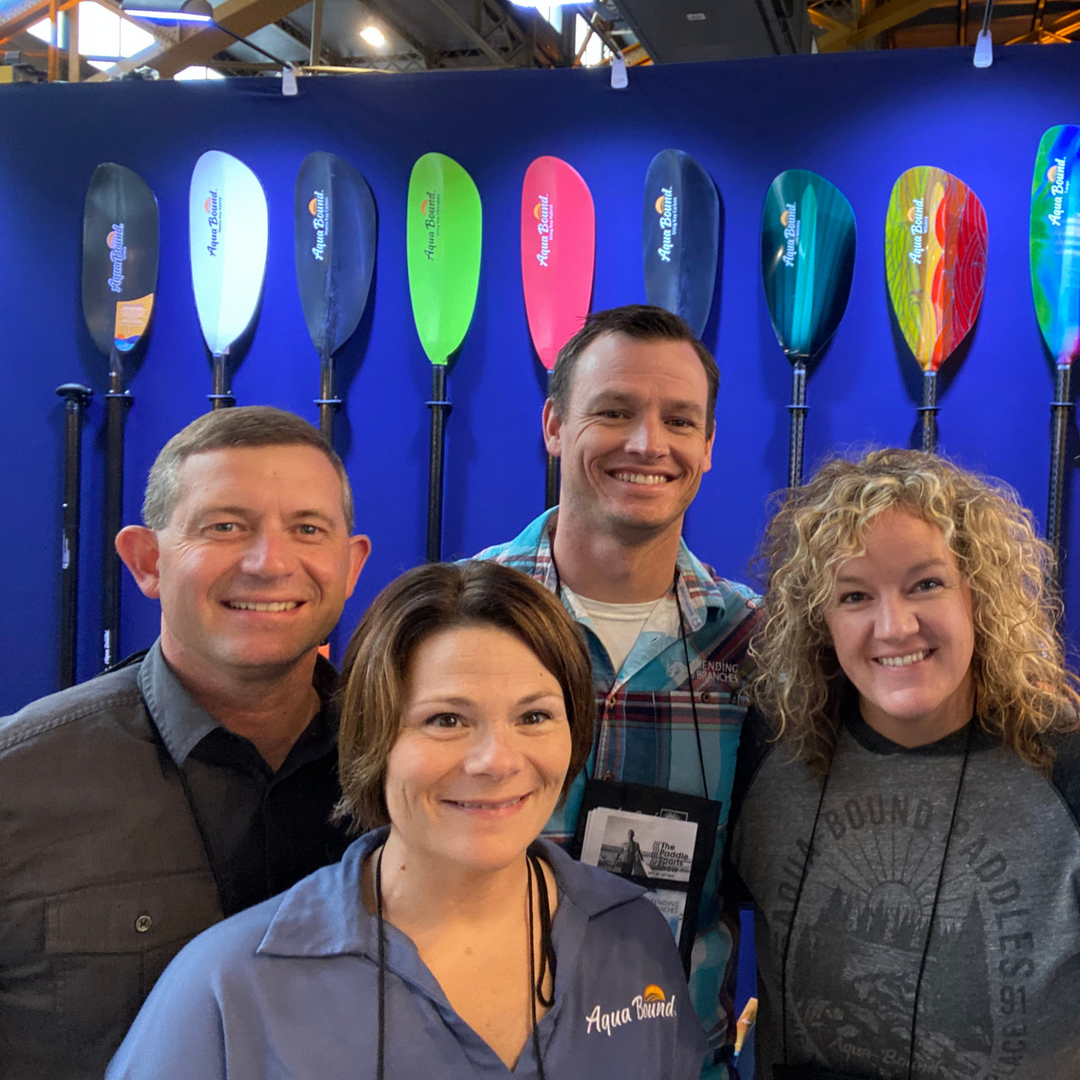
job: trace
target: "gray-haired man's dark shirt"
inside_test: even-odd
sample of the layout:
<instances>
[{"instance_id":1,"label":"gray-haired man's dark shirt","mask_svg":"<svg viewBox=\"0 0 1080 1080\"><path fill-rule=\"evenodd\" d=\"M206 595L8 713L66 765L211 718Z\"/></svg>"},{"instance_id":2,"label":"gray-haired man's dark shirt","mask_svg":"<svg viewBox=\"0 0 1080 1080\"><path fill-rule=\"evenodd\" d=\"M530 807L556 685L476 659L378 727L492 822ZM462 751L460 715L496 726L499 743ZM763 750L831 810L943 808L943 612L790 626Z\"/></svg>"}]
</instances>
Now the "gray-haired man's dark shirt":
<instances>
[{"instance_id":1,"label":"gray-haired man's dark shirt","mask_svg":"<svg viewBox=\"0 0 1080 1080\"><path fill-rule=\"evenodd\" d=\"M274 774L249 741L222 728L193 700L164 661L159 642L138 662L34 703L0 722L0 1080L98 1080L157 977L186 941L220 919L282 891L317 868L338 859L348 842L343 830L326 822L338 795L335 716L327 706L318 713ZM320 659L314 683L325 703L333 689L334 670Z\"/></svg>"}]
</instances>

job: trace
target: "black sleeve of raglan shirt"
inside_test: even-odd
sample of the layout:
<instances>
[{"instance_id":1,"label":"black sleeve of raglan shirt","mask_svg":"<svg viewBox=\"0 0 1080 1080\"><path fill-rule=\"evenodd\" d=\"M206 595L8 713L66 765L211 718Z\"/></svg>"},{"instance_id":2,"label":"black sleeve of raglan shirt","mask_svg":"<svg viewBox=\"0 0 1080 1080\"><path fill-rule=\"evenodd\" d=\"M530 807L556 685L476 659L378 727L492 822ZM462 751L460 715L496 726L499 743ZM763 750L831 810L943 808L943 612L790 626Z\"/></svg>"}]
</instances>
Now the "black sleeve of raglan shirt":
<instances>
[{"instance_id":1,"label":"black sleeve of raglan shirt","mask_svg":"<svg viewBox=\"0 0 1080 1080\"><path fill-rule=\"evenodd\" d=\"M752 898L731 860L731 844L748 791L764 761L775 746L771 740L771 726L755 706L750 706L743 724L727 822L725 851L723 857L723 902L726 910L752 907Z\"/></svg>"}]
</instances>

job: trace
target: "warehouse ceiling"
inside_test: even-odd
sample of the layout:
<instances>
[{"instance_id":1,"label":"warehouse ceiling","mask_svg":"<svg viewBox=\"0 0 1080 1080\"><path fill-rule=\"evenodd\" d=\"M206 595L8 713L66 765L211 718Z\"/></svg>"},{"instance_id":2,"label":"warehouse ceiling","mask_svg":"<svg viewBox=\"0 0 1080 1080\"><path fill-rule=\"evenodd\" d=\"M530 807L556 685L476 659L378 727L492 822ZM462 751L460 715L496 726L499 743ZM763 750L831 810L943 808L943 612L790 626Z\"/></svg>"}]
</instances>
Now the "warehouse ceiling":
<instances>
[{"instance_id":1,"label":"warehouse ceiling","mask_svg":"<svg viewBox=\"0 0 1080 1080\"><path fill-rule=\"evenodd\" d=\"M570 66L609 63L614 52L620 50L629 65L817 52L973 44L987 8L982 0L603 0L560 7L522 7L508 0L225 0L214 7L215 26L178 29L145 22L137 24L153 35L153 42L133 55L105 63L95 55L96 67L67 50L71 14L78 10L78 0L0 0L0 57L25 79L104 80L143 73L167 78L203 65L222 75L279 74L283 62L317 74ZM994 0L991 27L995 44L1068 42L1080 36L1079 0ZM31 26L52 19L52 45L28 33ZM119 13L118 0L95 0L103 7Z\"/></svg>"}]
</instances>

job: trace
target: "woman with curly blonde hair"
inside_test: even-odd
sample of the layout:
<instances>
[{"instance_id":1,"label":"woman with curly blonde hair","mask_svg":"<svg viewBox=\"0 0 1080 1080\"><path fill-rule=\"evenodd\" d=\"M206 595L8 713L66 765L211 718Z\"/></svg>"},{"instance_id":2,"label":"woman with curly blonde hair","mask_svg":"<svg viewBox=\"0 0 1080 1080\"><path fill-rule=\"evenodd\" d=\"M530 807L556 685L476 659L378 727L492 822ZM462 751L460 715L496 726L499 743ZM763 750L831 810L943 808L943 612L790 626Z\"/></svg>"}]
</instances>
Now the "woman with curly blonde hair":
<instances>
[{"instance_id":1,"label":"woman with curly blonde hair","mask_svg":"<svg viewBox=\"0 0 1080 1080\"><path fill-rule=\"evenodd\" d=\"M1073 1080L1080 1075L1080 694L1064 662L1052 554L1013 492L932 454L893 449L827 463L805 487L790 491L768 528L763 553L767 574L763 628L754 645L758 715L744 729L731 816L730 859L754 908L760 996L756 1076L762 1080L865 1078L869 1080Z\"/></svg>"}]
</instances>

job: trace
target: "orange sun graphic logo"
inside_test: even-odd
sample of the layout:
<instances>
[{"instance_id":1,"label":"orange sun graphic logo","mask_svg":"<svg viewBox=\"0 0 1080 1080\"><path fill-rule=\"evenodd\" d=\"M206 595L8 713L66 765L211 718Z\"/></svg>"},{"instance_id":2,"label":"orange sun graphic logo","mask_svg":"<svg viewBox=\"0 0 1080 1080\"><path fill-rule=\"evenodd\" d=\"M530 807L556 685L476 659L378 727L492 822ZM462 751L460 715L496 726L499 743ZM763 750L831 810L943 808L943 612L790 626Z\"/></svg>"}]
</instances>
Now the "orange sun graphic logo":
<instances>
[{"instance_id":1,"label":"orange sun graphic logo","mask_svg":"<svg viewBox=\"0 0 1080 1080\"><path fill-rule=\"evenodd\" d=\"M420 205L420 209L421 215L426 216L428 211L429 202L429 198L424 198Z\"/></svg>"},{"instance_id":2,"label":"orange sun graphic logo","mask_svg":"<svg viewBox=\"0 0 1080 1080\"><path fill-rule=\"evenodd\" d=\"M650 984L645 989L643 993L643 999L647 1002L662 1002L667 1000L663 990L658 986L654 984Z\"/></svg>"},{"instance_id":3,"label":"orange sun graphic logo","mask_svg":"<svg viewBox=\"0 0 1080 1080\"><path fill-rule=\"evenodd\" d=\"M204 205L204 209L208 215L211 213L212 203L212 197L208 197L205 201Z\"/></svg>"},{"instance_id":4,"label":"orange sun graphic logo","mask_svg":"<svg viewBox=\"0 0 1080 1080\"><path fill-rule=\"evenodd\" d=\"M115 231L110 231L106 239L107 245L111 249L115 247L116 235Z\"/></svg>"},{"instance_id":5,"label":"orange sun graphic logo","mask_svg":"<svg viewBox=\"0 0 1080 1080\"><path fill-rule=\"evenodd\" d=\"M789 222L790 218L790 210L786 210L782 212L780 218L780 222L782 226L786 228Z\"/></svg>"},{"instance_id":6,"label":"orange sun graphic logo","mask_svg":"<svg viewBox=\"0 0 1080 1080\"><path fill-rule=\"evenodd\" d=\"M539 220L541 217L542 209L541 204L538 203L534 208L534 217Z\"/></svg>"},{"instance_id":7,"label":"orange sun graphic logo","mask_svg":"<svg viewBox=\"0 0 1080 1080\"><path fill-rule=\"evenodd\" d=\"M655 201L655 209L658 214L662 214L664 207L664 196L662 195Z\"/></svg>"},{"instance_id":8,"label":"orange sun graphic logo","mask_svg":"<svg viewBox=\"0 0 1080 1080\"><path fill-rule=\"evenodd\" d=\"M310 202L308 206L309 211L312 216L315 216L317 211L317 199L313 198Z\"/></svg>"},{"instance_id":9,"label":"orange sun graphic logo","mask_svg":"<svg viewBox=\"0 0 1080 1080\"><path fill-rule=\"evenodd\" d=\"M906 216L908 221L913 223L915 215L915 208L913 205L908 211Z\"/></svg>"},{"instance_id":10,"label":"orange sun graphic logo","mask_svg":"<svg viewBox=\"0 0 1080 1080\"><path fill-rule=\"evenodd\" d=\"M1047 175L1047 179L1052 186L1056 181L1057 171L1058 167L1057 163L1049 168Z\"/></svg>"}]
</instances>

